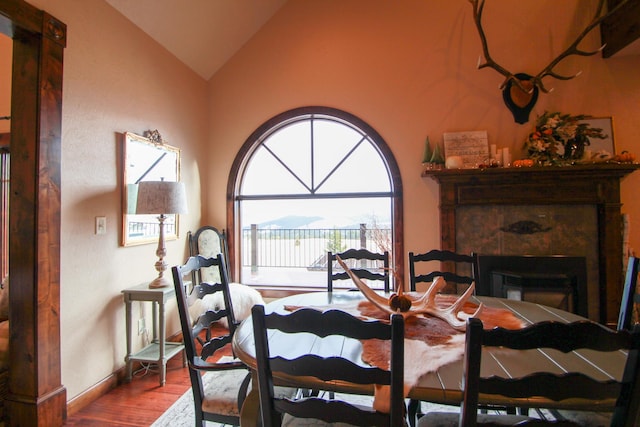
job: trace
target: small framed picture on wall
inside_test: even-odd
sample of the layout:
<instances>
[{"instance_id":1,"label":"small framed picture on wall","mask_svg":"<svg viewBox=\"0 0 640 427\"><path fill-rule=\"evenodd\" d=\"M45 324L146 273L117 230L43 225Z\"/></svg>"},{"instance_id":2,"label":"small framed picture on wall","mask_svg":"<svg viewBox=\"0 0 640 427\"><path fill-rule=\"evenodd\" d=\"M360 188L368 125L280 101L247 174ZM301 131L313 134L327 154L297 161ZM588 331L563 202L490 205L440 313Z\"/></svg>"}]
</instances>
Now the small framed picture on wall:
<instances>
[{"instance_id":1,"label":"small framed picture on wall","mask_svg":"<svg viewBox=\"0 0 640 427\"><path fill-rule=\"evenodd\" d=\"M604 139L596 138L589 138L589 146L585 149L593 153L605 152L611 154L612 156L616 154L615 149L613 121L612 117L593 117L585 120L581 120L580 123L587 123L589 127L602 129L602 134L606 136Z\"/></svg>"}]
</instances>

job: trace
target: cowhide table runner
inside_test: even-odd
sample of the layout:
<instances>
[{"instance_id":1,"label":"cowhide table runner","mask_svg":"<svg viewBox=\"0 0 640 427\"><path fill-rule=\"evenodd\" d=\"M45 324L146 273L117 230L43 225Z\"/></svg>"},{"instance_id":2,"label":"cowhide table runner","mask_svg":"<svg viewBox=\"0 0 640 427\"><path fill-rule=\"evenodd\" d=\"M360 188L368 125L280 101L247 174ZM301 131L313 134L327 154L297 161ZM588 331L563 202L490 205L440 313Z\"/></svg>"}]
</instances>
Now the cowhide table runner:
<instances>
[{"instance_id":1,"label":"cowhide table runner","mask_svg":"<svg viewBox=\"0 0 640 427\"><path fill-rule=\"evenodd\" d=\"M456 330L443 320L430 316L419 315L405 318L405 352L404 393L406 397L410 390L418 381L421 376L435 371L445 365L461 359L465 348L465 332ZM485 328L490 329L498 326L510 329L521 329L525 324L509 310L485 306L478 316L483 322ZM390 341L364 340L363 345L362 360L370 365L389 370ZM378 309L367 299L354 304L340 304L309 307L320 310L339 309L359 317L389 320L389 315ZM374 409L383 412L389 412L389 386L375 386ZM450 306L456 299L458 295L438 294L435 302L444 308ZM462 310L471 316L478 308L477 304L466 302ZM292 311L302 307L296 306L285 306L285 310ZM405 294L414 300L418 297L418 293Z\"/></svg>"}]
</instances>

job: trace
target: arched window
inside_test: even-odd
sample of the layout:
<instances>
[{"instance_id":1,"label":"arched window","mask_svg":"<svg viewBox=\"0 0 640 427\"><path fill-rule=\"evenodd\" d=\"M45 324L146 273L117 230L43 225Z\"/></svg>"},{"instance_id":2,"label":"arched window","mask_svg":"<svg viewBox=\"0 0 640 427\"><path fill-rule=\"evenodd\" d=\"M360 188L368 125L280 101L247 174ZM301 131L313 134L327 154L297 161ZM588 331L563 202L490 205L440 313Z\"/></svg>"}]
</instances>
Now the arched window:
<instances>
[{"instance_id":1,"label":"arched window","mask_svg":"<svg viewBox=\"0 0 640 427\"><path fill-rule=\"evenodd\" d=\"M252 285L294 287L326 287L326 255L328 250L339 252L347 249L364 247L375 252L389 251L396 275L401 278L402 254L402 194L399 170L388 146L377 132L357 117L339 110L323 107L303 107L280 114L259 127L246 141L235 160L231 173L228 191L231 205L228 229L231 262L235 280Z\"/></svg>"}]
</instances>

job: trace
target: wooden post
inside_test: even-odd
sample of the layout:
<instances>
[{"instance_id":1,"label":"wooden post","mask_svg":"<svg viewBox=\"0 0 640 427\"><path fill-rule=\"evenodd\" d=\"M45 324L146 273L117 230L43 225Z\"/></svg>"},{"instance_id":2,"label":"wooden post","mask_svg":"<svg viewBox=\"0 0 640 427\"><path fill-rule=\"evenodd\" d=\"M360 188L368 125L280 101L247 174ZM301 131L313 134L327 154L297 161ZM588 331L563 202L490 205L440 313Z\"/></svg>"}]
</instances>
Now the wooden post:
<instances>
[{"instance_id":1,"label":"wooden post","mask_svg":"<svg viewBox=\"0 0 640 427\"><path fill-rule=\"evenodd\" d=\"M63 54L66 43L66 26L55 18L21 0L0 0L0 30L13 38L11 149L12 153L9 244L11 285L10 300L11 310L10 315L9 392L5 400L10 425L23 426L62 426L66 417L66 391L61 382L60 343L60 275L61 126Z\"/></svg>"}]
</instances>

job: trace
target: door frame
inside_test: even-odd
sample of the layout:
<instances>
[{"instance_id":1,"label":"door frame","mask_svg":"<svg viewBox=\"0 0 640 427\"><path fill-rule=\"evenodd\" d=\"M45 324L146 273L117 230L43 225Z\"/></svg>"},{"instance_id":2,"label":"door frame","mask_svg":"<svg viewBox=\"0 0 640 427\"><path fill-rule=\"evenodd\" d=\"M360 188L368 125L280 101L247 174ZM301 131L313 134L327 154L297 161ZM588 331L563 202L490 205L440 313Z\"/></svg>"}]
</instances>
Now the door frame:
<instances>
[{"instance_id":1,"label":"door frame","mask_svg":"<svg viewBox=\"0 0 640 427\"><path fill-rule=\"evenodd\" d=\"M60 226L61 204L61 140L63 53L66 45L66 25L54 17L22 0L0 0L0 32L13 38L13 60L11 114L11 155L9 228L10 313L9 390L5 403L10 425L61 426L66 418L66 390L61 383L60 342Z\"/></svg>"}]
</instances>

